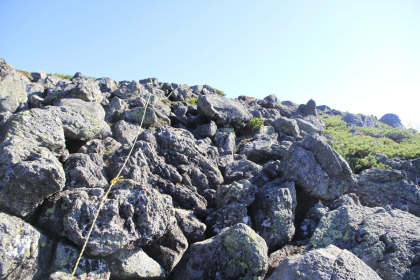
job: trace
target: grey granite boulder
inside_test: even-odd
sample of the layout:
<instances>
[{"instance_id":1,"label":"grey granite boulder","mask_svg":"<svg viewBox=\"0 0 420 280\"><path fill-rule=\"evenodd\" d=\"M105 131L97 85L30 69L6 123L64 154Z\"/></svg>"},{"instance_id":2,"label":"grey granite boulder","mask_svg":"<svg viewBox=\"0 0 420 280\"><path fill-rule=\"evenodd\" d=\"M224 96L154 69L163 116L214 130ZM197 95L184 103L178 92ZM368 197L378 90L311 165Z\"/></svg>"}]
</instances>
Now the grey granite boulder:
<instances>
[{"instance_id":1,"label":"grey granite boulder","mask_svg":"<svg viewBox=\"0 0 420 280\"><path fill-rule=\"evenodd\" d=\"M65 162L64 167L66 174L66 189L71 190L77 188L106 188L109 186L105 170L105 166L102 158L99 154L95 153L87 154L76 153L70 155Z\"/></svg>"},{"instance_id":2,"label":"grey granite boulder","mask_svg":"<svg viewBox=\"0 0 420 280\"><path fill-rule=\"evenodd\" d=\"M160 279L164 277L166 273L165 269L157 262L146 254L141 248L135 248L137 249L122 251L118 252L108 257L107 260L112 276L125 279Z\"/></svg>"},{"instance_id":3,"label":"grey granite boulder","mask_svg":"<svg viewBox=\"0 0 420 280\"><path fill-rule=\"evenodd\" d=\"M217 124L216 126L215 122L211 121L210 124L206 124L197 126L195 133L200 136L203 137L209 137L213 136L216 133L217 129Z\"/></svg>"},{"instance_id":4,"label":"grey granite boulder","mask_svg":"<svg viewBox=\"0 0 420 280\"><path fill-rule=\"evenodd\" d=\"M148 106L145 113L145 107L137 107L132 109L126 110L120 113L119 118L124 120L128 122L134 123L138 125L142 124L143 129L144 128L148 128L150 127L158 124L158 118L155 111L149 106Z\"/></svg>"},{"instance_id":5,"label":"grey granite boulder","mask_svg":"<svg viewBox=\"0 0 420 280\"><path fill-rule=\"evenodd\" d=\"M120 98L125 99L129 99L143 96L147 91L143 85L136 81L132 81L131 83L122 86L114 92L114 95Z\"/></svg>"},{"instance_id":6,"label":"grey granite boulder","mask_svg":"<svg viewBox=\"0 0 420 280\"><path fill-rule=\"evenodd\" d=\"M71 275L80 253L80 250L70 245L68 245L62 242L58 242L52 262L50 270L52 270L48 280L55 280L70 279ZM111 275L109 267L104 259L93 259L83 255L81 259L73 279L80 280L105 280L110 279L110 275Z\"/></svg>"},{"instance_id":7,"label":"grey granite boulder","mask_svg":"<svg viewBox=\"0 0 420 280\"><path fill-rule=\"evenodd\" d=\"M205 238L206 225L199 220L193 213L194 212L185 209L175 208L175 216L178 224L190 244L195 242L204 240Z\"/></svg>"},{"instance_id":8,"label":"grey granite boulder","mask_svg":"<svg viewBox=\"0 0 420 280\"><path fill-rule=\"evenodd\" d=\"M302 135L302 136L315 133L320 134L321 134L322 130L322 129L308 121L300 118L296 118L295 121L296 119L297 124Z\"/></svg>"},{"instance_id":9,"label":"grey granite boulder","mask_svg":"<svg viewBox=\"0 0 420 280\"><path fill-rule=\"evenodd\" d=\"M0 255L0 279L22 279L27 280L32 279L36 276L43 274L41 260L47 260L42 257L42 248L47 246L48 242L47 238L31 225L16 217L0 212L0 251L2 252Z\"/></svg>"},{"instance_id":10,"label":"grey granite boulder","mask_svg":"<svg viewBox=\"0 0 420 280\"><path fill-rule=\"evenodd\" d=\"M87 102L94 102L99 103L103 100L103 96L98 85L95 80L90 78L80 77L75 76L70 83L66 82L61 82L57 83L55 87L50 87L48 90L47 95L45 99L45 104L52 104L64 98L71 98L80 99Z\"/></svg>"},{"instance_id":11,"label":"grey granite boulder","mask_svg":"<svg viewBox=\"0 0 420 280\"><path fill-rule=\"evenodd\" d=\"M0 58L0 112L8 111L13 113L19 108L24 106L28 100L26 89L26 85L29 84L29 80L25 77L17 73L15 69L8 63L4 59Z\"/></svg>"},{"instance_id":12,"label":"grey granite boulder","mask_svg":"<svg viewBox=\"0 0 420 280\"><path fill-rule=\"evenodd\" d=\"M215 234L219 233L224 228L235 225L241 223L245 224L251 227L251 220L248 214L247 208L242 204L238 202L234 201L234 202L224 205L211 214L206 218L206 222L207 228L211 230Z\"/></svg>"},{"instance_id":13,"label":"grey granite boulder","mask_svg":"<svg viewBox=\"0 0 420 280\"><path fill-rule=\"evenodd\" d=\"M316 104L314 100L312 99L311 99L305 104L303 104L299 105L298 112L304 116L315 116L317 115Z\"/></svg>"},{"instance_id":14,"label":"grey granite boulder","mask_svg":"<svg viewBox=\"0 0 420 280\"><path fill-rule=\"evenodd\" d=\"M276 179L257 190L255 201L251 207L251 215L255 230L260 236L264 238L269 249L277 248L289 242L293 236L295 232L294 222L296 205L297 205L295 186L293 182L286 182L281 179Z\"/></svg>"},{"instance_id":15,"label":"grey granite boulder","mask_svg":"<svg viewBox=\"0 0 420 280\"><path fill-rule=\"evenodd\" d=\"M53 115L60 119L63 125L65 136L71 139L86 141L96 138L101 138L103 139L111 135L111 130L108 124L104 121L105 113L101 105L93 102L88 102L78 99L61 99L59 102L55 103L56 107L49 107L49 109Z\"/></svg>"},{"instance_id":16,"label":"grey granite boulder","mask_svg":"<svg viewBox=\"0 0 420 280\"><path fill-rule=\"evenodd\" d=\"M168 231L174 211L172 205L172 200L169 196L161 194L155 190L139 184L131 180L121 180L114 187L109 197L105 202L86 247L86 252L91 256L106 256L126 248L132 241L139 245L148 245L160 238ZM44 207L38 222L40 226L52 233L67 238L82 247L100 201L104 193L103 189L80 189L60 193L48 202Z\"/></svg>"},{"instance_id":17,"label":"grey granite boulder","mask_svg":"<svg viewBox=\"0 0 420 280\"><path fill-rule=\"evenodd\" d=\"M405 128L402 124L400 118L395 114L386 114L380 118L379 121L388 125L392 127L397 128L395 127Z\"/></svg>"},{"instance_id":18,"label":"grey granite boulder","mask_svg":"<svg viewBox=\"0 0 420 280\"><path fill-rule=\"evenodd\" d=\"M355 115L350 113L348 113L341 119L344 121L349 125L355 125L353 126L363 127L363 121Z\"/></svg>"},{"instance_id":19,"label":"grey granite boulder","mask_svg":"<svg viewBox=\"0 0 420 280\"><path fill-rule=\"evenodd\" d=\"M321 220L310 241L314 248L321 248L333 244L342 249L347 249L357 256L374 270L376 271L381 278L386 280L409 279L420 279L420 265L419 261L420 249L420 218L406 212L399 210L393 210L388 207L386 209L379 207L372 208L361 206L356 196L345 195L337 201L330 205L333 210L327 213Z\"/></svg>"},{"instance_id":20,"label":"grey granite boulder","mask_svg":"<svg viewBox=\"0 0 420 280\"><path fill-rule=\"evenodd\" d=\"M259 236L249 227L243 224L239 224L225 229L215 237L199 242L192 244L184 256L181 262L177 268L174 275L174 279L191 279L189 280L200 279L263 279L266 272L268 263L267 254L267 247L264 240Z\"/></svg>"},{"instance_id":21,"label":"grey granite boulder","mask_svg":"<svg viewBox=\"0 0 420 280\"><path fill-rule=\"evenodd\" d=\"M297 185L303 189L307 194L323 200L330 201L337 198L345 192L354 182L354 177L348 163L317 134L307 135L302 141L293 144L286 155L280 163L280 167L284 178L295 181Z\"/></svg>"},{"instance_id":22,"label":"grey granite boulder","mask_svg":"<svg viewBox=\"0 0 420 280\"><path fill-rule=\"evenodd\" d=\"M375 169L369 169L361 172L358 177L358 183L349 191L357 194L362 204L371 207L385 207L389 205L394 208L409 212L420 217L420 186L415 183L417 182L410 181L405 172L397 170Z\"/></svg>"},{"instance_id":23,"label":"grey granite boulder","mask_svg":"<svg viewBox=\"0 0 420 280\"><path fill-rule=\"evenodd\" d=\"M353 254L347 250L343 250L333 245L329 245L328 247L315 250L300 254L289 256L280 264L268 280L281 280L285 279L294 280L345 280L349 279L366 280L379 280L381 279L374 270L373 270Z\"/></svg>"},{"instance_id":24,"label":"grey granite boulder","mask_svg":"<svg viewBox=\"0 0 420 280\"><path fill-rule=\"evenodd\" d=\"M119 120L113 127L113 135L116 140L120 143L124 145L129 144L127 145L132 145L135 138L136 138L140 131L140 125L138 124L130 123L123 120Z\"/></svg>"},{"instance_id":25,"label":"grey granite boulder","mask_svg":"<svg viewBox=\"0 0 420 280\"><path fill-rule=\"evenodd\" d=\"M222 96L217 94L213 94L209 95L204 95L199 97L197 102L197 106L199 111L201 115L207 118L215 121L217 125L223 126L227 124L231 124L233 126L238 129L245 127L246 123L250 121L252 117L248 110L245 106L238 102Z\"/></svg>"},{"instance_id":26,"label":"grey granite boulder","mask_svg":"<svg viewBox=\"0 0 420 280\"><path fill-rule=\"evenodd\" d=\"M262 170L262 166L259 165L251 161L244 159L236 161L235 161L228 164L225 168L225 177L226 183L231 183L235 181L245 179L249 179L255 176Z\"/></svg>"},{"instance_id":27,"label":"grey granite boulder","mask_svg":"<svg viewBox=\"0 0 420 280\"><path fill-rule=\"evenodd\" d=\"M0 207L21 217L26 217L34 212L37 207L49 196L63 189L65 184L65 174L61 164L51 151L43 147L39 147L27 142L20 138L16 138L0 144Z\"/></svg>"},{"instance_id":28,"label":"grey granite boulder","mask_svg":"<svg viewBox=\"0 0 420 280\"><path fill-rule=\"evenodd\" d=\"M280 117L272 122L271 125L275 128L277 132L286 134L287 135L292 136L296 136L300 134L300 130L298 125L295 119L291 119L283 117Z\"/></svg>"},{"instance_id":29,"label":"grey granite boulder","mask_svg":"<svg viewBox=\"0 0 420 280\"><path fill-rule=\"evenodd\" d=\"M222 185L218 187L216 194L216 201L217 207L221 207L230 203L234 202L238 202L248 207L255 199L255 195L257 191L257 187L251 183L247 180L239 180L241 181L236 181L231 184L227 185Z\"/></svg>"}]
</instances>

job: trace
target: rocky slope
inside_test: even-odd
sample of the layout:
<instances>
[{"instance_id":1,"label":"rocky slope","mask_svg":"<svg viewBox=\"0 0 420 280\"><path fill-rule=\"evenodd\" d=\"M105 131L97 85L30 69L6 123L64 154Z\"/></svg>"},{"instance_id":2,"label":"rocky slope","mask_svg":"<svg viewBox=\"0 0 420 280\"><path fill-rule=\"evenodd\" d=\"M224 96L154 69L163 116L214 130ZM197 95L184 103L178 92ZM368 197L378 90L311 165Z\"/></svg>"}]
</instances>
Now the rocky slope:
<instances>
[{"instance_id":1,"label":"rocky slope","mask_svg":"<svg viewBox=\"0 0 420 280\"><path fill-rule=\"evenodd\" d=\"M88 78L78 73L69 80L43 73L28 73L24 75L0 58L0 279L65 279L70 275L101 200L113 179L127 160L120 179L113 187L98 217L74 279L391 279L420 279L420 160L398 161L399 168L394 170L367 169L360 174L354 174L345 159L332 149L322 132L326 127L317 114L339 115L343 113L324 106L317 106L313 100L301 105L279 100L273 94L261 100L244 96L234 100L224 97L220 91L209 86L191 86L163 83L154 78L131 82ZM355 119L347 113L345 121L361 126L378 126L378 121L367 118ZM402 125L392 114L380 120L395 126ZM131 156L127 157L137 136ZM143 112L146 118L140 128Z\"/></svg>"}]
</instances>

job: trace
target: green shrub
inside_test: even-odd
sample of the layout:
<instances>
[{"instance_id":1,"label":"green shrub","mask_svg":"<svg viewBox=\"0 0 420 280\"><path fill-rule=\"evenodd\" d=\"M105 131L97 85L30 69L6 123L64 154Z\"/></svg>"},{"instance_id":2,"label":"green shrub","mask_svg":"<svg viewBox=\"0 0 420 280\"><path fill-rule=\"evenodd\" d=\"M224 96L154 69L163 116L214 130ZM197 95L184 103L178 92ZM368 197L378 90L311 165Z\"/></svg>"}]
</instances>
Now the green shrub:
<instances>
[{"instance_id":1,"label":"green shrub","mask_svg":"<svg viewBox=\"0 0 420 280\"><path fill-rule=\"evenodd\" d=\"M61 78L69 80L74 76L61 74L54 73L56 74L47 74L50 75L54 75Z\"/></svg>"},{"instance_id":2,"label":"green shrub","mask_svg":"<svg viewBox=\"0 0 420 280\"><path fill-rule=\"evenodd\" d=\"M247 126L247 130L251 133L255 133L257 131L263 126L264 122L261 118L255 118L251 119Z\"/></svg>"},{"instance_id":3,"label":"green shrub","mask_svg":"<svg viewBox=\"0 0 420 280\"><path fill-rule=\"evenodd\" d=\"M197 103L198 98L193 97L188 99L187 98L186 102L192 105L196 105Z\"/></svg>"},{"instance_id":4,"label":"green shrub","mask_svg":"<svg viewBox=\"0 0 420 280\"><path fill-rule=\"evenodd\" d=\"M327 128L322 132L326 135L330 135L330 144L339 154L345 158L354 172L359 173L363 170L371 168L390 168L379 162L374 155L376 153L384 154L390 158L411 159L420 157L420 135L414 133L409 130L382 125L382 129L376 128L365 128L359 127L349 128L344 121L342 121L340 116L322 118Z\"/></svg>"},{"instance_id":5,"label":"green shrub","mask_svg":"<svg viewBox=\"0 0 420 280\"><path fill-rule=\"evenodd\" d=\"M226 94L222 91L215 88L214 88L217 94L224 96L226 96Z\"/></svg>"}]
</instances>

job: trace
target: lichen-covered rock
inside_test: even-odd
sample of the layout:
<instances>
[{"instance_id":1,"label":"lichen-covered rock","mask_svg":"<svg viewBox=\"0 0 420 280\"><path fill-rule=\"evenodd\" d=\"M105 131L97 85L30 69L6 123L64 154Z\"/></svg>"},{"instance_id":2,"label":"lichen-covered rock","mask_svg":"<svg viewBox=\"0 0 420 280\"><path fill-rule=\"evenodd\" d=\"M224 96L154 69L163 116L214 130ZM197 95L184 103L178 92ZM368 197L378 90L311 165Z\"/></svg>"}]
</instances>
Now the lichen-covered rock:
<instances>
[{"instance_id":1,"label":"lichen-covered rock","mask_svg":"<svg viewBox=\"0 0 420 280\"><path fill-rule=\"evenodd\" d=\"M300 135L300 130L298 125L295 119L291 119L283 117L280 117L272 122L271 125L275 128L277 132L286 134L287 135L292 136L296 136Z\"/></svg>"},{"instance_id":2,"label":"lichen-covered rock","mask_svg":"<svg viewBox=\"0 0 420 280\"><path fill-rule=\"evenodd\" d=\"M217 94L212 94L210 95L203 95L198 98L197 102L197 106L199 111L201 115L207 118L215 121L217 125L223 126L227 124L231 124L238 129L245 127L246 123L252 119L252 116L249 112L245 106L238 102L222 96Z\"/></svg>"},{"instance_id":3,"label":"lichen-covered rock","mask_svg":"<svg viewBox=\"0 0 420 280\"><path fill-rule=\"evenodd\" d=\"M131 83L122 86L114 92L114 95L120 98L124 99L128 99L145 96L143 95L147 93L147 91L143 85L136 81L132 81Z\"/></svg>"},{"instance_id":4,"label":"lichen-covered rock","mask_svg":"<svg viewBox=\"0 0 420 280\"><path fill-rule=\"evenodd\" d=\"M340 280L354 279L361 280L381 279L374 270L373 270L362 261L349 251L341 249L333 245L329 245L328 247L315 250L300 254L289 256L280 264L268 280L281 280L285 279L308 280L325 280L329 279Z\"/></svg>"},{"instance_id":5,"label":"lichen-covered rock","mask_svg":"<svg viewBox=\"0 0 420 280\"><path fill-rule=\"evenodd\" d=\"M220 232L224 228L235 225L241 223L245 224L251 227L251 220L247 212L247 208L242 204L238 202L234 201L234 202L224 205L209 215L206 219L206 225L212 232L216 234Z\"/></svg>"},{"instance_id":6,"label":"lichen-covered rock","mask_svg":"<svg viewBox=\"0 0 420 280\"><path fill-rule=\"evenodd\" d=\"M254 226L259 235L265 239L267 245L270 249L278 247L285 244L291 240L295 232L294 222L296 205L297 205L296 194L294 182L286 182L281 179L277 179L269 183L257 190L255 201L252 205L251 211L251 215Z\"/></svg>"},{"instance_id":7,"label":"lichen-covered rock","mask_svg":"<svg viewBox=\"0 0 420 280\"><path fill-rule=\"evenodd\" d=\"M136 248L136 249L118 252L108 257L107 259L112 275L120 278L127 279L160 279L164 277L166 273L163 267L158 263L150 257L140 248Z\"/></svg>"},{"instance_id":8,"label":"lichen-covered rock","mask_svg":"<svg viewBox=\"0 0 420 280\"><path fill-rule=\"evenodd\" d=\"M103 157L103 158L108 157L113 154L116 150L120 148L122 145L111 137L108 137L102 140L96 139L94 139L89 141L81 147L79 148L77 152L87 154L96 153Z\"/></svg>"},{"instance_id":9,"label":"lichen-covered rock","mask_svg":"<svg viewBox=\"0 0 420 280\"><path fill-rule=\"evenodd\" d=\"M251 161L244 159L243 160L235 161L231 163L228 164L225 168L225 179L227 183L231 183L237 180L245 179L249 179L257 175L257 173L261 171L263 167Z\"/></svg>"},{"instance_id":10,"label":"lichen-covered rock","mask_svg":"<svg viewBox=\"0 0 420 280\"><path fill-rule=\"evenodd\" d=\"M0 58L0 112L4 112L8 111L13 113L19 108L25 105L28 99L26 91L26 85L29 84L29 80L25 77L17 73L13 67L8 63L4 59Z\"/></svg>"},{"instance_id":11,"label":"lichen-covered rock","mask_svg":"<svg viewBox=\"0 0 420 280\"><path fill-rule=\"evenodd\" d=\"M136 138L140 131L139 126L139 124L135 124L127 122L123 120L119 120L113 127L113 135L116 140L120 143L124 145L129 144L127 145L132 145L135 138Z\"/></svg>"},{"instance_id":12,"label":"lichen-covered rock","mask_svg":"<svg viewBox=\"0 0 420 280\"><path fill-rule=\"evenodd\" d=\"M52 104L57 101L64 98L73 98L82 100L88 102L92 102L99 103L103 100L103 96L98 85L95 80L90 78L86 78L82 76L76 77L76 75L74 76L70 83L66 82L61 82L57 83L55 87L49 88L45 100L45 104Z\"/></svg>"},{"instance_id":13,"label":"lichen-covered rock","mask_svg":"<svg viewBox=\"0 0 420 280\"><path fill-rule=\"evenodd\" d=\"M185 209L175 208L175 217L180 228L190 244L195 242L204 240L205 238L206 225L199 220L193 213L194 212Z\"/></svg>"},{"instance_id":14,"label":"lichen-covered rock","mask_svg":"<svg viewBox=\"0 0 420 280\"><path fill-rule=\"evenodd\" d=\"M363 205L371 207L377 207L375 206L385 207L389 205L395 208L410 212L415 215L420 217L420 186L410 180L404 172L397 170L375 169L369 169L363 171L359 174L358 181L350 191L354 193L358 196Z\"/></svg>"},{"instance_id":15,"label":"lichen-covered rock","mask_svg":"<svg viewBox=\"0 0 420 280\"><path fill-rule=\"evenodd\" d=\"M140 125L141 123L143 128L148 128L154 125L158 124L158 118L155 112L152 108L148 106L146 110L146 113L144 113L145 109L145 107L137 107L132 109L126 110L120 113L119 118L124 120L130 122Z\"/></svg>"},{"instance_id":16,"label":"lichen-covered rock","mask_svg":"<svg viewBox=\"0 0 420 280\"><path fill-rule=\"evenodd\" d=\"M66 189L71 190L77 188L105 188L109 186L108 181L106 176L105 167L103 160L100 154L95 153L87 154L75 153L77 154L71 154L67 159L64 165L64 169L66 174Z\"/></svg>"},{"instance_id":17,"label":"lichen-covered rock","mask_svg":"<svg viewBox=\"0 0 420 280\"><path fill-rule=\"evenodd\" d=\"M238 202L248 207L255 199L255 195L257 191L257 187L251 183L247 180L240 180L228 185L222 185L217 189L216 196L216 203L217 207L221 207L232 202Z\"/></svg>"},{"instance_id":18,"label":"lichen-covered rock","mask_svg":"<svg viewBox=\"0 0 420 280\"><path fill-rule=\"evenodd\" d=\"M66 244L62 242L58 242L51 268L51 273L48 280L55 280L70 279L75 265L77 261L80 251L74 247ZM105 260L101 259L93 259L83 255L81 259L73 279L80 280L105 280L110 279L111 274L108 266Z\"/></svg>"},{"instance_id":19,"label":"lichen-covered rock","mask_svg":"<svg viewBox=\"0 0 420 280\"><path fill-rule=\"evenodd\" d=\"M21 217L25 217L29 215L49 196L63 189L65 184L65 174L62 166L54 154L44 147L39 147L21 138L14 137L8 141L0 144L0 207Z\"/></svg>"},{"instance_id":20,"label":"lichen-covered rock","mask_svg":"<svg viewBox=\"0 0 420 280\"><path fill-rule=\"evenodd\" d=\"M104 121L105 113L101 105L93 102L88 102L78 99L62 99L58 102L54 104L58 107L49 107L49 109L53 115L57 116L62 121L65 136L71 139L86 141L96 138L101 138L103 139L111 135L111 130L108 124Z\"/></svg>"},{"instance_id":21,"label":"lichen-covered rock","mask_svg":"<svg viewBox=\"0 0 420 280\"><path fill-rule=\"evenodd\" d=\"M297 185L301 187L306 194L323 200L330 201L337 198L349 188L354 182L354 177L348 163L317 134L313 134L305 137L303 141L295 142L291 147L285 157L281 160L280 167L284 178L295 181Z\"/></svg>"},{"instance_id":22,"label":"lichen-covered rock","mask_svg":"<svg viewBox=\"0 0 420 280\"><path fill-rule=\"evenodd\" d=\"M175 272L174 279L228 279L263 279L266 272L268 263L267 256L267 247L264 240L254 232L251 228L244 224L239 224L225 229L216 236L210 239L192 244L179 265Z\"/></svg>"},{"instance_id":23,"label":"lichen-covered rock","mask_svg":"<svg viewBox=\"0 0 420 280\"><path fill-rule=\"evenodd\" d=\"M280 249L270 254L268 259L269 259L268 271L266 277L266 278L270 276L273 273L286 257L298 254L304 253L306 249L307 246L301 245L287 244Z\"/></svg>"},{"instance_id":24,"label":"lichen-covered rock","mask_svg":"<svg viewBox=\"0 0 420 280\"><path fill-rule=\"evenodd\" d=\"M39 147L45 147L59 157L65 153L65 138L61 120L56 118L49 110L41 109L32 109L13 115L3 128L5 133L3 138L3 142L16 141L28 142L26 145L32 144Z\"/></svg>"},{"instance_id":25,"label":"lichen-covered rock","mask_svg":"<svg viewBox=\"0 0 420 280\"><path fill-rule=\"evenodd\" d=\"M141 246L150 244L163 236L173 222L170 218L174 215L171 197L163 195L154 189L137 183L131 180L121 180L114 187L109 197L105 202L94 227L85 251L91 256L106 256L126 248L132 241ZM77 245L82 246L104 192L104 189L79 189L62 192L45 204L38 222L42 227L59 236L66 237Z\"/></svg>"},{"instance_id":26,"label":"lichen-covered rock","mask_svg":"<svg viewBox=\"0 0 420 280\"><path fill-rule=\"evenodd\" d=\"M4 213L0 212L0 251L2 252L0 255L0 279L31 279L43 273L41 264L39 262L42 257L41 254L42 247L46 247L48 242L47 238L36 229L19 218L8 215Z\"/></svg>"},{"instance_id":27,"label":"lichen-covered rock","mask_svg":"<svg viewBox=\"0 0 420 280\"><path fill-rule=\"evenodd\" d=\"M310 241L315 248L321 248L333 244L342 249L347 249L357 256L374 270L381 278L386 280L409 279L420 279L419 271L420 267L418 256L420 255L420 218L406 212L399 210L386 209L379 207L372 208L361 206L355 195L351 196L345 195L332 205L334 210L327 213L321 220Z\"/></svg>"}]
</instances>

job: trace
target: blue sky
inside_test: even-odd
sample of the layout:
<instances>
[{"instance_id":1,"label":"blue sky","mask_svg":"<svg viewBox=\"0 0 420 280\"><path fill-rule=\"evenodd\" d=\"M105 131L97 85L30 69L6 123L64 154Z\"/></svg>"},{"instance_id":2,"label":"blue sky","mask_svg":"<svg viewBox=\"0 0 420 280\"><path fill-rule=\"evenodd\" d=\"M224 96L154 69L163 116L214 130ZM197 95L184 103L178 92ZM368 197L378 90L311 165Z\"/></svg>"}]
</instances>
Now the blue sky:
<instances>
[{"instance_id":1,"label":"blue sky","mask_svg":"<svg viewBox=\"0 0 420 280\"><path fill-rule=\"evenodd\" d=\"M224 91L228 96L233 98L243 94L261 98L273 93L281 100L288 100L304 104L312 97L318 105L325 104L333 108L354 113L372 114L379 117L386 113L397 113L406 126L420 127L420 0L357 0L339 1L333 0L253 1L219 0L169 1L160 0L138 1L40 1L0 0L0 56L20 70L67 74L78 72L94 77L110 77L117 80L136 80L156 76L160 81L191 85L208 84Z\"/></svg>"}]
</instances>

